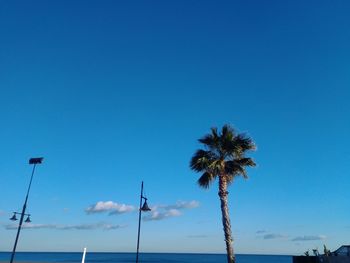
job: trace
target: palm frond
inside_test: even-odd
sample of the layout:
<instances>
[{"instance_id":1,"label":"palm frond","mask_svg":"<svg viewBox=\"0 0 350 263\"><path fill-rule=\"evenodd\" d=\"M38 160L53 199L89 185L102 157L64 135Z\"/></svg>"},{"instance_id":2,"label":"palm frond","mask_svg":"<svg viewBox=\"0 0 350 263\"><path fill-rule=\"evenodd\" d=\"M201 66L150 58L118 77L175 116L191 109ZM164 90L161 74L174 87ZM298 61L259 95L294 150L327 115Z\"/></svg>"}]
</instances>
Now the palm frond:
<instances>
[{"instance_id":1,"label":"palm frond","mask_svg":"<svg viewBox=\"0 0 350 263\"><path fill-rule=\"evenodd\" d=\"M215 180L216 176L208 172L204 172L206 173L203 173L201 177L198 180L199 187L200 186L204 188L209 188L210 184Z\"/></svg>"},{"instance_id":2,"label":"palm frond","mask_svg":"<svg viewBox=\"0 0 350 263\"><path fill-rule=\"evenodd\" d=\"M207 170L210 165L212 165L213 157L211 152L200 149L195 153L191 159L190 164L191 169L195 171L200 172Z\"/></svg>"},{"instance_id":3,"label":"palm frond","mask_svg":"<svg viewBox=\"0 0 350 263\"><path fill-rule=\"evenodd\" d=\"M217 128L213 127L212 129L211 127L211 133L206 135L200 139L198 141L202 143L210 149L217 149L219 146L219 137L217 132Z\"/></svg>"},{"instance_id":4,"label":"palm frond","mask_svg":"<svg viewBox=\"0 0 350 263\"><path fill-rule=\"evenodd\" d=\"M248 178L247 175L245 168L239 164L234 160L235 161L227 161L225 164L225 173L230 176L235 177L233 176L241 175L245 178Z\"/></svg>"},{"instance_id":5,"label":"palm frond","mask_svg":"<svg viewBox=\"0 0 350 263\"><path fill-rule=\"evenodd\" d=\"M216 159L213 159L208 167L208 169L207 170L216 175L219 175L223 173L224 172L224 168L223 161L220 159L214 158Z\"/></svg>"},{"instance_id":6,"label":"palm frond","mask_svg":"<svg viewBox=\"0 0 350 263\"><path fill-rule=\"evenodd\" d=\"M211 133L213 137L213 138L218 139L219 135L218 137L218 132L216 127L212 127L211 129Z\"/></svg>"},{"instance_id":7,"label":"palm frond","mask_svg":"<svg viewBox=\"0 0 350 263\"><path fill-rule=\"evenodd\" d=\"M247 136L244 134L239 134L234 138L233 143L238 147L239 147L242 152L244 152L250 150L255 150L256 148L255 144L254 143L251 138Z\"/></svg>"},{"instance_id":8,"label":"palm frond","mask_svg":"<svg viewBox=\"0 0 350 263\"><path fill-rule=\"evenodd\" d=\"M234 129L228 125L225 125L222 129L222 134L220 138L222 152L224 156L230 156L235 150L235 146L234 142L235 134Z\"/></svg>"},{"instance_id":9,"label":"palm frond","mask_svg":"<svg viewBox=\"0 0 350 263\"><path fill-rule=\"evenodd\" d=\"M225 124L222 129L222 137L228 139L228 140L232 140L232 139L235 135L235 133L234 128L227 124Z\"/></svg>"},{"instance_id":10,"label":"palm frond","mask_svg":"<svg viewBox=\"0 0 350 263\"><path fill-rule=\"evenodd\" d=\"M238 134L238 135L232 138L232 140L225 140L225 142L223 145L225 156L228 156L232 158L240 158L244 157L245 152L251 150L255 150L256 147L251 138L250 138L243 134Z\"/></svg>"},{"instance_id":11,"label":"palm frond","mask_svg":"<svg viewBox=\"0 0 350 263\"><path fill-rule=\"evenodd\" d=\"M200 139L198 141L203 144L209 147L211 147L215 145L214 139L212 135L210 134L208 134L206 135Z\"/></svg>"},{"instance_id":12,"label":"palm frond","mask_svg":"<svg viewBox=\"0 0 350 263\"><path fill-rule=\"evenodd\" d=\"M243 166L248 166L252 167L256 166L256 164L252 158L243 158L239 159L236 159L235 161L238 165Z\"/></svg>"}]
</instances>

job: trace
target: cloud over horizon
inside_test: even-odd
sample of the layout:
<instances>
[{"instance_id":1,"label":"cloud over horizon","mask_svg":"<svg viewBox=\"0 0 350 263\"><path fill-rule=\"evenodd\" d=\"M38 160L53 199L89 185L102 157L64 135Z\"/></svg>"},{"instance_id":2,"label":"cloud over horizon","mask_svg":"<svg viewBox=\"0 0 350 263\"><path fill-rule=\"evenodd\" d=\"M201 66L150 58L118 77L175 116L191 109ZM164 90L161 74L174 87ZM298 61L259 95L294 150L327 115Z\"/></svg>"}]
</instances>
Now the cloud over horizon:
<instances>
[{"instance_id":1,"label":"cloud over horizon","mask_svg":"<svg viewBox=\"0 0 350 263\"><path fill-rule=\"evenodd\" d=\"M199 206L199 202L195 200L191 200L193 201L177 201L176 204L172 205L158 206L159 208L163 208L168 210L173 209L188 209L197 208Z\"/></svg>"},{"instance_id":2,"label":"cloud over horizon","mask_svg":"<svg viewBox=\"0 0 350 263\"><path fill-rule=\"evenodd\" d=\"M85 210L86 213L89 214L101 213L108 212L109 215L112 215L126 213L136 210L136 208L135 207L131 205L121 204L111 201L100 201L88 207Z\"/></svg>"},{"instance_id":3,"label":"cloud over horizon","mask_svg":"<svg viewBox=\"0 0 350 263\"><path fill-rule=\"evenodd\" d=\"M280 234L265 234L264 236L263 234L263 239L267 240L268 239L275 239L282 238L286 238L287 236Z\"/></svg>"},{"instance_id":4,"label":"cloud over horizon","mask_svg":"<svg viewBox=\"0 0 350 263\"><path fill-rule=\"evenodd\" d=\"M182 215L182 214L179 210L175 209L172 209L163 211L154 210L150 211L150 214L143 217L143 220L146 221L153 221L160 220L171 217L176 217Z\"/></svg>"},{"instance_id":5,"label":"cloud over horizon","mask_svg":"<svg viewBox=\"0 0 350 263\"><path fill-rule=\"evenodd\" d=\"M326 238L326 236L324 235L312 235L308 236L299 236L292 239L291 241L310 241L321 240L325 240Z\"/></svg>"},{"instance_id":6,"label":"cloud over horizon","mask_svg":"<svg viewBox=\"0 0 350 263\"><path fill-rule=\"evenodd\" d=\"M179 201L175 203L177 204L167 205L161 205L153 206L151 211L146 215L143 218L144 221L153 221L160 220L168 218L181 216L183 213L179 210L191 209L196 208L200 205L198 201L193 200L191 201Z\"/></svg>"},{"instance_id":7,"label":"cloud over horizon","mask_svg":"<svg viewBox=\"0 0 350 263\"><path fill-rule=\"evenodd\" d=\"M69 225L51 224L34 224L28 223L30 224L25 224L21 227L24 229L46 229L67 230L90 230L97 229L108 230L112 230L126 227L126 225L119 225L104 223L84 224ZM4 227L7 230L16 230L18 226L16 225L18 224L5 224Z\"/></svg>"}]
</instances>

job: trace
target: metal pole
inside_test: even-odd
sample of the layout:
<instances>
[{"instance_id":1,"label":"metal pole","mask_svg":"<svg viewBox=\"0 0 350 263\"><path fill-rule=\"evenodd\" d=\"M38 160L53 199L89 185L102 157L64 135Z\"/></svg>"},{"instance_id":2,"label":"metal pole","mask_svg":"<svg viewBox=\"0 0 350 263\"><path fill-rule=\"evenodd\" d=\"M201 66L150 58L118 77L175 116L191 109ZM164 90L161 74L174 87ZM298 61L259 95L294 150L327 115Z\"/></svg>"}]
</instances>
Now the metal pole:
<instances>
[{"instance_id":1,"label":"metal pole","mask_svg":"<svg viewBox=\"0 0 350 263\"><path fill-rule=\"evenodd\" d=\"M25 214L28 198L30 190L33 177L35 170L36 164L34 164L33 168L29 185L26 196L25 201L23 206L21 215L18 228L16 237L13 249L11 256L11 258L10 263L13 263L14 258L18 241L22 225L24 216Z\"/></svg>"},{"instance_id":2,"label":"metal pole","mask_svg":"<svg viewBox=\"0 0 350 263\"><path fill-rule=\"evenodd\" d=\"M139 243L140 235L141 219L141 211L143 195L143 182L142 180L141 189L140 203L139 210L139 214L138 231L137 248L136 259L136 263L138 263L139 249Z\"/></svg>"}]
</instances>

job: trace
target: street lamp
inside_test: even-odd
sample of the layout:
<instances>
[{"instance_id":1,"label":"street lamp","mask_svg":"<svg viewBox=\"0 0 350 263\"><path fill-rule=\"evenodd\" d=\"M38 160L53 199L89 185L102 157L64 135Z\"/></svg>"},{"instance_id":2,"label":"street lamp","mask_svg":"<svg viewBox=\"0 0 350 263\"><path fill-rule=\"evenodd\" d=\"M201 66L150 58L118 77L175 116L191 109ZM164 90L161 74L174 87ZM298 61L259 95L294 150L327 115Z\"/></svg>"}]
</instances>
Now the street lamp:
<instances>
[{"instance_id":1,"label":"street lamp","mask_svg":"<svg viewBox=\"0 0 350 263\"><path fill-rule=\"evenodd\" d=\"M32 158L29 160L29 164L33 165L30 181L27 192L24 204L21 213L15 212L14 213L10 220L14 221L18 220L17 219L16 215L20 215L20 219L19 223L16 237L11 257L10 263L13 263L14 258L16 250L17 244L23 221L25 215L27 217L25 221L26 223L30 223L31 222L30 218L30 214L25 214L28 198L32 182L33 177L35 170L37 164L41 164L43 160L43 158L41 157L39 158Z\"/></svg>"},{"instance_id":2,"label":"street lamp","mask_svg":"<svg viewBox=\"0 0 350 263\"><path fill-rule=\"evenodd\" d=\"M138 231L137 247L136 262L137 263L138 263L139 249L140 232L141 222L141 214L142 210L144 212L151 211L151 210L148 206L147 202L147 198L144 196L143 195L143 182L142 180L141 188L140 203L139 210L139 214ZM142 201L144 198L144 202L142 206Z\"/></svg>"},{"instance_id":3,"label":"street lamp","mask_svg":"<svg viewBox=\"0 0 350 263\"><path fill-rule=\"evenodd\" d=\"M16 216L17 214L19 215L22 213L14 212L13 211L13 215L10 219L10 220L15 221L17 221L18 220ZM26 219L24 222L27 223L31 223L30 216L30 214L23 214L28 217Z\"/></svg>"}]
</instances>

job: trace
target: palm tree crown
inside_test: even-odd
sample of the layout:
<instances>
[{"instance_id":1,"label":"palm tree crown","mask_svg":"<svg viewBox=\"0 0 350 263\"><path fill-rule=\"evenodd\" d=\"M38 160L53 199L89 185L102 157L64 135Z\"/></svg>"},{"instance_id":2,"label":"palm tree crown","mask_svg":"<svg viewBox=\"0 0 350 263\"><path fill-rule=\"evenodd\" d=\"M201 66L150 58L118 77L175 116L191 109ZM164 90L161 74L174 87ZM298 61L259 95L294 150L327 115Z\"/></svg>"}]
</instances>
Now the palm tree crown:
<instances>
[{"instance_id":1,"label":"palm tree crown","mask_svg":"<svg viewBox=\"0 0 350 263\"><path fill-rule=\"evenodd\" d=\"M231 183L235 176L240 175L247 179L247 175L245 167L250 166L255 166L255 162L249 157L245 157L245 153L250 150L255 150L255 145L251 139L243 134L237 134L232 127L228 125L224 125L220 133L219 134L217 128L212 128L211 133L206 135L198 141L205 145L205 150L199 149L193 156L190 163L190 166L194 171L203 173L201 177L198 179L198 183L201 187L208 188L211 182L215 180L217 176L222 176L226 178L227 183Z\"/></svg>"}]
</instances>

